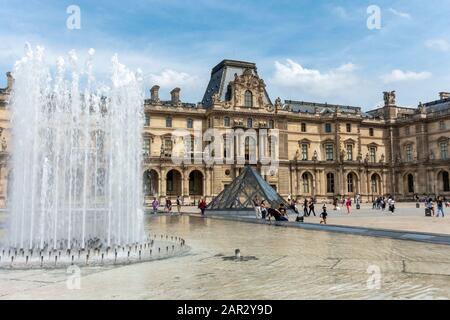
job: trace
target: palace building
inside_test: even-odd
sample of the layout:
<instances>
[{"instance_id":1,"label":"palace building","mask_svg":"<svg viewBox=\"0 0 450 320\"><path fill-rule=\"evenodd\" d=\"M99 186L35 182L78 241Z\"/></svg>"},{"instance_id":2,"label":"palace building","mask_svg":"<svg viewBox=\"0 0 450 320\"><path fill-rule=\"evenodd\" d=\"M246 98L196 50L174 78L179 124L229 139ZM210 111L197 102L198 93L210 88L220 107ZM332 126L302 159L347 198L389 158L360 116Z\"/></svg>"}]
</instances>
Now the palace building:
<instances>
[{"instance_id":1,"label":"palace building","mask_svg":"<svg viewBox=\"0 0 450 320\"><path fill-rule=\"evenodd\" d=\"M144 106L145 116L142 172L146 199L182 196L185 203L197 202L202 196L210 201L238 176L246 164L237 162L220 164L191 163L173 164L172 153L177 143L173 133L176 129L183 129L192 136L197 128L207 129L212 128L224 133L232 129L253 130L278 129L279 137L277 145L279 157L278 172L263 175L264 179L283 196L314 197L321 199L361 194L363 201L371 201L374 196L393 194L398 200L412 200L415 195L441 195L450 198L450 157L449 150L450 128L450 93L440 93L438 100L421 104L414 108L396 105L395 91L384 93L384 107L365 112L359 107L276 99L272 101L264 81L259 75L255 64L241 61L224 60L212 69L210 80L201 103L183 103L180 88L172 89L170 100L160 99L158 85L152 86L150 98L146 100ZM10 132L9 114L6 105L14 81L8 73L8 87L0 90L0 205L5 205L8 192L8 147ZM249 161L246 147L242 154L234 154ZM261 163L252 164L257 170L261 170ZM227 151L223 148L224 158Z\"/></svg>"}]
</instances>

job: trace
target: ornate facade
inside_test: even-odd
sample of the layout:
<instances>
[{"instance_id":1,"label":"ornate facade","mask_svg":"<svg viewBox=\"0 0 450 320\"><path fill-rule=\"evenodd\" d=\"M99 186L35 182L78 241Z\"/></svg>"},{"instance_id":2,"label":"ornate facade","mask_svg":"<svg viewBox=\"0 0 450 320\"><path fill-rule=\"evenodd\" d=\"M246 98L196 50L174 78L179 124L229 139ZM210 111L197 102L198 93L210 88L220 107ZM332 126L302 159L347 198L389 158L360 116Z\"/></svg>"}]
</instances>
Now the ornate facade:
<instances>
[{"instance_id":1,"label":"ornate facade","mask_svg":"<svg viewBox=\"0 0 450 320\"><path fill-rule=\"evenodd\" d=\"M366 112L359 107L345 106L276 99L273 103L267 92L264 80L259 77L255 63L225 60L213 68L202 102L195 104L182 102L179 88L172 89L170 101L160 100L158 85L151 88L151 97L145 101L144 149L143 178L147 202L154 196L165 197L183 196L185 203L192 203L202 197L211 200L242 171L245 164L187 164L175 165L171 157L178 142L173 133L175 129L183 129L192 136L197 128L214 128L225 134L229 129L279 130L278 148L279 162L278 173L263 176L282 196L313 196L319 199L330 199L336 196L361 194L364 201L370 201L374 196L392 194L399 200L412 200L414 195L442 195L450 198L450 154L448 150L450 135L450 94L441 92L438 100L422 104L415 108L400 107L396 103L395 91L384 93L384 107ZM0 155L1 171L0 195L3 203L7 196L9 120L8 112L5 107L12 84L12 79L7 88L0 91L0 117L3 142ZM256 163L256 167L260 169L262 164Z\"/></svg>"}]
</instances>

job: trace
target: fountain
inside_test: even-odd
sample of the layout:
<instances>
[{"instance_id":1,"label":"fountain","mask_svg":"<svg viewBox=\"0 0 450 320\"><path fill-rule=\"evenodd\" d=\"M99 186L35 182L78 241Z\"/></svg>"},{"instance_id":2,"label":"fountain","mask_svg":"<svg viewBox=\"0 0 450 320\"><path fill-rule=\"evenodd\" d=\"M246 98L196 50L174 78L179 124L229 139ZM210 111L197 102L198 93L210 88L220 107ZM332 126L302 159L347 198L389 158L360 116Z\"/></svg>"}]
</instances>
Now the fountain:
<instances>
[{"instance_id":1,"label":"fountain","mask_svg":"<svg viewBox=\"0 0 450 320\"><path fill-rule=\"evenodd\" d=\"M111 87L97 84L93 75L93 62L94 50L90 48L86 64L82 69L75 51L69 52L68 65L63 58L58 58L54 78L44 59L44 50L38 47L34 50L27 44L25 55L15 66L13 74L15 79L10 105L12 116L12 166L13 176L6 247L11 255L11 262L4 261L5 265L32 266L69 265L74 263L74 256L69 253L78 250L78 260L89 264L138 260L136 251L130 255L130 248L139 244L149 245L150 241L144 231L144 222L141 166L143 114L144 97L141 72L132 72L119 62L117 56L112 57ZM151 254L146 255L139 251L139 261L149 259ZM10 250L23 252L23 262ZM128 255L121 254L120 248L128 247ZM181 241L177 241L178 248L182 248ZM66 79L66 73L70 73L70 80ZM68 252L61 257L61 251ZM111 258L109 252L116 252ZM53 250L55 258L50 258ZM160 241L166 245L169 241Z\"/></svg>"}]
</instances>

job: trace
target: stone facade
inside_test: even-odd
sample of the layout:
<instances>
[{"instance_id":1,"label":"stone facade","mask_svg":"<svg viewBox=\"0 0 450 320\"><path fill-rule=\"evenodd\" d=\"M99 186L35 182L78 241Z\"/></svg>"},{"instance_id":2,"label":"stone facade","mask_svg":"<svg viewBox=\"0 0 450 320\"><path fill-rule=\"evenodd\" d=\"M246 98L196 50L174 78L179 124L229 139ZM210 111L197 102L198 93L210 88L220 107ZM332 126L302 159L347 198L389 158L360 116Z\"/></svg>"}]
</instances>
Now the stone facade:
<instances>
[{"instance_id":1,"label":"stone facade","mask_svg":"<svg viewBox=\"0 0 450 320\"><path fill-rule=\"evenodd\" d=\"M213 198L240 173L245 164L190 164L174 165L171 156L179 141L172 136L175 129L184 129L187 135L194 135L195 128L214 128L224 134L231 129L279 129L279 172L263 176L281 195L312 196L322 199L330 199L334 196L353 196L360 193L364 201L370 201L374 196L392 194L399 200L412 200L414 195L442 195L450 198L449 172L450 166L449 140L450 136L450 94L440 93L439 100L419 105L416 109L397 106L395 92L384 92L384 106L364 113L359 107L345 106L276 99L273 103L267 92L264 80L259 77L255 63L225 60L214 68L202 102L195 104L182 102L182 94L179 88L172 90L170 100L165 101L159 98L159 85L151 88L151 98L145 101L144 151L143 176L147 202L155 196L163 198L181 195L186 203L197 202L200 197ZM9 115L5 107L12 84L12 79L9 86L0 92L0 116L2 135L6 139L0 155L1 170L0 193L3 204L6 198L8 171L7 167L9 132ZM256 163L256 167L260 169L262 164Z\"/></svg>"}]
</instances>

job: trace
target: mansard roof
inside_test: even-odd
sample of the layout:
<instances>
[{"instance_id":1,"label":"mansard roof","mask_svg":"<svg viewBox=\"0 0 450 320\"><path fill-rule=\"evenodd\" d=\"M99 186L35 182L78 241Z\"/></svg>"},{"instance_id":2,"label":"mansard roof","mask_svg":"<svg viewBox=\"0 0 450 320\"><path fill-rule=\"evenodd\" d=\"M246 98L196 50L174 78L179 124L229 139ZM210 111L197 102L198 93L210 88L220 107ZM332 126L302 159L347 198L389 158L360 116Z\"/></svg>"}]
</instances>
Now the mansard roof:
<instances>
[{"instance_id":1,"label":"mansard roof","mask_svg":"<svg viewBox=\"0 0 450 320\"><path fill-rule=\"evenodd\" d=\"M310 114L319 113L327 113L336 112L336 109L342 113L351 114L356 114L361 112L361 108L357 107L338 105L329 104L325 103L317 103L301 101L285 100L285 109L289 110L296 113L312 113Z\"/></svg>"},{"instance_id":2,"label":"mansard roof","mask_svg":"<svg viewBox=\"0 0 450 320\"><path fill-rule=\"evenodd\" d=\"M253 75L258 75L256 65L255 63L241 61L231 60L224 60L213 68L211 73L211 77L203 98L202 101L203 106L207 107L211 107L213 104L213 95L218 92L220 101L226 101L226 93L228 88L228 84L235 79L235 73L239 76L243 74L245 70L250 70ZM272 104L268 94L265 89L264 100L264 104Z\"/></svg>"}]
</instances>

